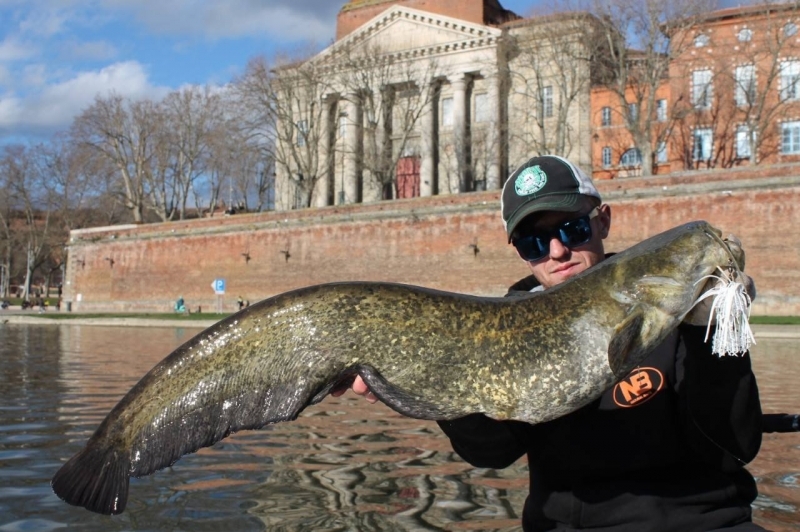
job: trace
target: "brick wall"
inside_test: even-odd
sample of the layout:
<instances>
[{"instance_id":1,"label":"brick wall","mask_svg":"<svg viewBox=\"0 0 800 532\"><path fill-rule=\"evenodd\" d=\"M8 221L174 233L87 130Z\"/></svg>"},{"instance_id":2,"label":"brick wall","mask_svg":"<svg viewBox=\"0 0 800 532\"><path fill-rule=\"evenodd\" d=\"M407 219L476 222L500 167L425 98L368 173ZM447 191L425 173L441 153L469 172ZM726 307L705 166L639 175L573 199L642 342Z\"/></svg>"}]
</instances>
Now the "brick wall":
<instances>
[{"instance_id":1,"label":"brick wall","mask_svg":"<svg viewBox=\"0 0 800 532\"><path fill-rule=\"evenodd\" d=\"M506 241L499 215L499 191L294 211L235 216L182 222L85 230L72 232L65 295L75 311L170 311L174 300L181 294L192 309L212 310L216 299L210 285L216 277L226 278L225 310L234 310L237 295L254 302L274 294L310 284L346 280L394 281L481 295L502 295L508 285L528 272ZM619 251L647 237L690 220L705 219L724 231L739 235L747 252L747 271L756 279L759 295L754 312L761 314L800 314L800 181L800 167L779 166L749 171L724 171L598 182L598 187L612 208L612 235L607 242L607 251Z\"/></svg>"},{"instance_id":2,"label":"brick wall","mask_svg":"<svg viewBox=\"0 0 800 532\"><path fill-rule=\"evenodd\" d=\"M370 0L365 1L356 1L344 6L338 15L336 37L337 41L351 33L393 5L397 4L478 24L484 24L484 0Z\"/></svg>"}]
</instances>

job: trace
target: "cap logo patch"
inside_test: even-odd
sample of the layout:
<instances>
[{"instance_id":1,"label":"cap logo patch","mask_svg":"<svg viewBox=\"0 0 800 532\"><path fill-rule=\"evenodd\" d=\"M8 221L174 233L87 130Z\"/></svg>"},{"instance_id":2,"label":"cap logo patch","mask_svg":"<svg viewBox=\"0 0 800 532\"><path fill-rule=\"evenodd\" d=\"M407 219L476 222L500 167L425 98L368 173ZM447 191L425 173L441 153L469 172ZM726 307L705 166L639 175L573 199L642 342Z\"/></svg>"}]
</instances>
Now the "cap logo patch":
<instances>
[{"instance_id":1,"label":"cap logo patch","mask_svg":"<svg viewBox=\"0 0 800 532\"><path fill-rule=\"evenodd\" d=\"M547 174L541 169L539 165L534 165L534 166L526 168L518 175L515 181L515 190L518 196L525 196L534 194L542 189L547 184Z\"/></svg>"}]
</instances>

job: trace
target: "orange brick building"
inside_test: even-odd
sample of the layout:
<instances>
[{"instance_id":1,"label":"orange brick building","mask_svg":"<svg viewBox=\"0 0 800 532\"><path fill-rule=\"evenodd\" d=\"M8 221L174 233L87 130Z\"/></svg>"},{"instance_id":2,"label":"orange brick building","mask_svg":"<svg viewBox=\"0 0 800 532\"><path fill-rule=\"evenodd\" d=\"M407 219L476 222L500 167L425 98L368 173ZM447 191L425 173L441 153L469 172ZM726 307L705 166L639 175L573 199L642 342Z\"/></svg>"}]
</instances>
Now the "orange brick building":
<instances>
[{"instance_id":1,"label":"orange brick building","mask_svg":"<svg viewBox=\"0 0 800 532\"><path fill-rule=\"evenodd\" d=\"M698 22L670 33L671 42L680 43L680 50L675 51L663 83L659 86L651 109L653 173L658 174L694 169L725 168L756 164L790 163L800 161L800 11L796 3L726 9L707 14ZM634 107L636 87L629 87L624 106L612 89L596 86L591 92L592 138L592 162L594 178L603 179L641 175L641 156L625 123L626 115L638 111Z\"/></svg>"}]
</instances>

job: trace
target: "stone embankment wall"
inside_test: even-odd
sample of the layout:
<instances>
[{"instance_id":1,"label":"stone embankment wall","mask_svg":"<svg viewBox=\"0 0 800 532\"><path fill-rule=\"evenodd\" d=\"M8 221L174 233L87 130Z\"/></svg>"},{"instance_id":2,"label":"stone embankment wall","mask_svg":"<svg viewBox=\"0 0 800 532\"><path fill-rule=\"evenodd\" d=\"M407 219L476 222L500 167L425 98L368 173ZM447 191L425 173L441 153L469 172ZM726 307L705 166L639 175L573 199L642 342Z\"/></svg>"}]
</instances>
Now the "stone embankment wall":
<instances>
[{"instance_id":1,"label":"stone embankment wall","mask_svg":"<svg viewBox=\"0 0 800 532\"><path fill-rule=\"evenodd\" d=\"M235 309L237 295L252 302L292 289L317 283L357 280L392 281L479 295L500 295L528 270L506 241L499 214L499 191L494 191L295 211L240 215L153 225L111 227L74 231L71 236L65 296L73 311L171 311L173 302L182 295L191 310L213 311L217 300L210 284L216 278L225 278L228 287L222 301L227 312ZM598 182L598 187L612 208L612 233L605 248L616 252L659 232L691 220L705 219L726 232L738 235L747 251L747 271L757 280L758 293L754 314L799 315L800 307L800 166L776 166L767 168L730 170Z\"/></svg>"}]
</instances>

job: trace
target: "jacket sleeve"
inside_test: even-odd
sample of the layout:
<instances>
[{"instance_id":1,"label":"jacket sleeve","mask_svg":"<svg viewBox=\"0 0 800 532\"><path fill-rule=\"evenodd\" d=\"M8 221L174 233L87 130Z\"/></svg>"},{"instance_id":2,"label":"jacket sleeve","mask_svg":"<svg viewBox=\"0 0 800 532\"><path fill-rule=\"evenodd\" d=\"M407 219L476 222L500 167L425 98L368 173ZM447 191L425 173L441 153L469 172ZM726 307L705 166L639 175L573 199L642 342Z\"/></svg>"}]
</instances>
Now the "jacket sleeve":
<instances>
[{"instance_id":1,"label":"jacket sleeve","mask_svg":"<svg viewBox=\"0 0 800 532\"><path fill-rule=\"evenodd\" d=\"M749 352L739 356L727 356L719 357L711 353L711 339L705 343L706 327L685 325L680 326L681 337L676 360L677 387L684 431L689 445L704 462L725 471L732 471L742 467L754 459L760 447L762 415L756 379L752 371Z\"/></svg>"},{"instance_id":2,"label":"jacket sleeve","mask_svg":"<svg viewBox=\"0 0 800 532\"><path fill-rule=\"evenodd\" d=\"M458 419L438 422L441 428L450 439L454 450L458 455L473 466L500 469L507 467L526 453L525 434L531 426L525 423L513 421L498 421L481 414L471 414Z\"/></svg>"}]
</instances>

